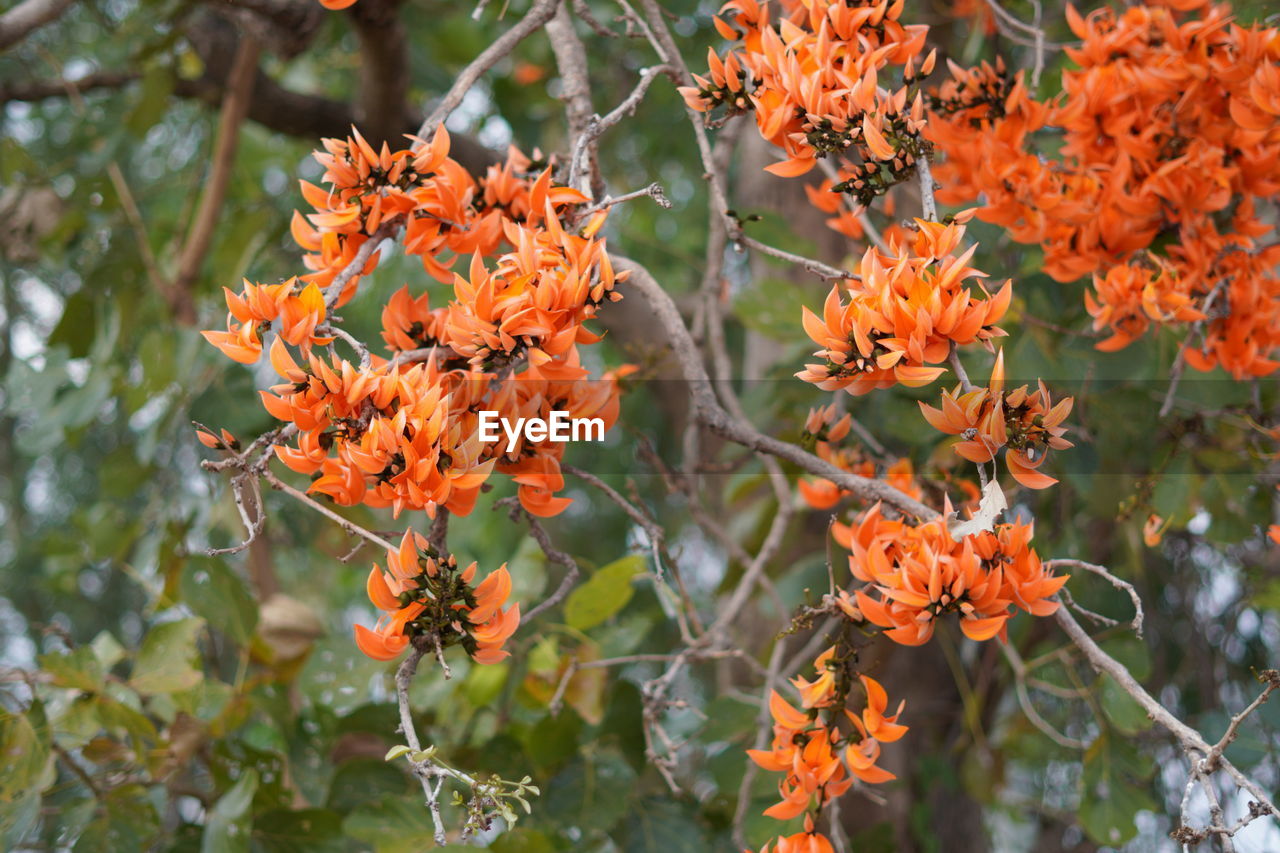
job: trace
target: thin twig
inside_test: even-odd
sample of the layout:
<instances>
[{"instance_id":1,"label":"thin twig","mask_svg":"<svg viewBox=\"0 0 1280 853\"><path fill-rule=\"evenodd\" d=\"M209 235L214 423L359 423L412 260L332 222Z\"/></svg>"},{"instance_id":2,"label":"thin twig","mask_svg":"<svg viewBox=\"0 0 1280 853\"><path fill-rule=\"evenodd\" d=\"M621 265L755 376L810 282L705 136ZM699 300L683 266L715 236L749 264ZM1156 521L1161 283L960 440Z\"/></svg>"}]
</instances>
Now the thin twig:
<instances>
[{"instance_id":1,"label":"thin twig","mask_svg":"<svg viewBox=\"0 0 1280 853\"><path fill-rule=\"evenodd\" d=\"M1060 568L1076 568L1084 570L1103 578L1115 588L1124 591L1130 598L1134 607L1134 617L1129 624L1140 639L1143 635L1144 612L1141 599L1135 587L1130 583L1119 578L1104 567L1080 560L1065 558L1058 558L1046 561L1044 565L1046 569L1054 570Z\"/></svg>"},{"instance_id":2,"label":"thin twig","mask_svg":"<svg viewBox=\"0 0 1280 853\"><path fill-rule=\"evenodd\" d=\"M607 195L599 202L576 212L578 218L584 218L600 210L604 209L642 197L650 197L660 207L667 209L672 208L672 203L666 196L660 183L654 182L643 188L622 194L615 197Z\"/></svg>"},{"instance_id":3,"label":"thin twig","mask_svg":"<svg viewBox=\"0 0 1280 853\"><path fill-rule=\"evenodd\" d=\"M419 139L426 140L432 137L436 128L447 118L481 77L502 59L509 55L516 45L537 30L541 28L552 18L560 4L560 0L536 0L524 17L486 47L455 79L449 90L420 126L416 135Z\"/></svg>"}]
</instances>

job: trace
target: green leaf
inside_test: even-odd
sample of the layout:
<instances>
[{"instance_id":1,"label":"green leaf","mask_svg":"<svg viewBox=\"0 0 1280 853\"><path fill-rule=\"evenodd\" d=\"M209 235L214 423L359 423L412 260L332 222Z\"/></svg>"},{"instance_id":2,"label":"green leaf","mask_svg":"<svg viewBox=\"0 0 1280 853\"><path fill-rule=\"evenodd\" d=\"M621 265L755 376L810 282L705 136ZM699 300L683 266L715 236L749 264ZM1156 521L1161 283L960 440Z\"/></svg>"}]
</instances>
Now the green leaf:
<instances>
[{"instance_id":1,"label":"green leaf","mask_svg":"<svg viewBox=\"0 0 1280 853\"><path fill-rule=\"evenodd\" d=\"M553 853L558 849L550 838L541 831L522 827L512 831L504 833L496 839L490 847L495 853Z\"/></svg>"},{"instance_id":2,"label":"green leaf","mask_svg":"<svg viewBox=\"0 0 1280 853\"><path fill-rule=\"evenodd\" d=\"M131 685L141 693L171 693L190 689L200 682L203 677L201 671L191 665L197 655L196 638L204 623L200 618L187 618L155 626L146 636L134 664Z\"/></svg>"},{"instance_id":3,"label":"green leaf","mask_svg":"<svg viewBox=\"0 0 1280 853\"><path fill-rule=\"evenodd\" d=\"M83 358L89 355L94 331L97 325L95 289L86 287L69 296L65 304L61 318L49 336L47 346L65 345L72 358Z\"/></svg>"},{"instance_id":4,"label":"green leaf","mask_svg":"<svg viewBox=\"0 0 1280 853\"><path fill-rule=\"evenodd\" d=\"M144 75L138 103L125 119L125 126L132 136L143 137L149 129L160 121L168 108L169 96L173 88L173 79L169 70L161 65L154 65Z\"/></svg>"},{"instance_id":5,"label":"green leaf","mask_svg":"<svg viewBox=\"0 0 1280 853\"><path fill-rule=\"evenodd\" d=\"M48 734L41 705L37 702L27 714L14 714L0 706L0 763L5 769L0 775L0 803L9 803L22 795L39 780L49 759L50 748L46 738ZM35 716L35 720L30 719L29 715Z\"/></svg>"},{"instance_id":6,"label":"green leaf","mask_svg":"<svg viewBox=\"0 0 1280 853\"><path fill-rule=\"evenodd\" d=\"M412 751L410 747L406 745L400 744L389 749L385 756L384 761L390 762Z\"/></svg>"},{"instance_id":7,"label":"green leaf","mask_svg":"<svg viewBox=\"0 0 1280 853\"><path fill-rule=\"evenodd\" d=\"M109 670L122 660L127 654L124 648L109 631L104 630L98 634L90 644L92 649L100 664L104 669Z\"/></svg>"},{"instance_id":8,"label":"green leaf","mask_svg":"<svg viewBox=\"0 0 1280 853\"><path fill-rule=\"evenodd\" d=\"M635 790L636 773L617 751L606 750L598 753L590 759L578 759L570 764L546 785L546 795L539 810L556 826L574 825L586 832L607 832L628 813Z\"/></svg>"},{"instance_id":9,"label":"green leaf","mask_svg":"<svg viewBox=\"0 0 1280 853\"><path fill-rule=\"evenodd\" d=\"M366 803L384 798L401 796L410 790L410 777L404 772L406 768L392 765L372 757L356 757L344 761L337 766L328 789L326 808L341 812L347 812Z\"/></svg>"},{"instance_id":10,"label":"green leaf","mask_svg":"<svg viewBox=\"0 0 1280 853\"><path fill-rule=\"evenodd\" d=\"M1141 681L1150 675L1150 655L1145 642L1129 633L1100 641L1099 645L1110 655L1123 664L1137 680ZM1130 606L1126 599L1125 606ZM1116 600L1124 600L1121 596Z\"/></svg>"},{"instance_id":11,"label":"green leaf","mask_svg":"<svg viewBox=\"0 0 1280 853\"><path fill-rule=\"evenodd\" d=\"M471 704L479 708L487 706L497 698L507 681L511 668L506 662L473 667L462 687L464 695Z\"/></svg>"},{"instance_id":12,"label":"green leaf","mask_svg":"<svg viewBox=\"0 0 1280 853\"><path fill-rule=\"evenodd\" d=\"M621 610L630 600L634 592L630 581L638 574L644 571L645 558L639 555L628 555L601 568L584 584L576 589L569 597L565 606L565 621L569 626L579 630L586 630L602 623Z\"/></svg>"},{"instance_id":13,"label":"green leaf","mask_svg":"<svg viewBox=\"0 0 1280 853\"><path fill-rule=\"evenodd\" d=\"M704 829L680 803L664 798L650 798L640 801L613 837L624 853L701 853L711 848Z\"/></svg>"},{"instance_id":14,"label":"green leaf","mask_svg":"<svg viewBox=\"0 0 1280 853\"><path fill-rule=\"evenodd\" d=\"M38 657L41 669L52 676L52 681L56 686L76 689L88 692L100 690L105 673L101 664L91 647L83 646L69 653L49 653Z\"/></svg>"},{"instance_id":15,"label":"green leaf","mask_svg":"<svg viewBox=\"0 0 1280 853\"><path fill-rule=\"evenodd\" d=\"M74 853L100 853L104 851L147 850L159 831L159 819L144 787L136 784L129 784L112 789L107 793L96 818L75 843Z\"/></svg>"},{"instance_id":16,"label":"green leaf","mask_svg":"<svg viewBox=\"0 0 1280 853\"><path fill-rule=\"evenodd\" d=\"M241 777L217 802L208 815L202 840L201 853L238 853L249 850L253 797L258 787L259 778L256 769L247 768Z\"/></svg>"},{"instance_id":17,"label":"green leaf","mask_svg":"<svg viewBox=\"0 0 1280 853\"><path fill-rule=\"evenodd\" d=\"M564 708L558 716L545 716L527 732L525 740L525 750L531 760L543 770L551 769L565 761L577 752L579 739L583 726L581 718L572 710Z\"/></svg>"},{"instance_id":18,"label":"green leaf","mask_svg":"<svg viewBox=\"0 0 1280 853\"><path fill-rule=\"evenodd\" d=\"M197 614L239 644L246 644L252 635L258 619L257 603L247 586L222 560L193 556L183 568L180 585L180 593L183 601Z\"/></svg>"},{"instance_id":19,"label":"green leaf","mask_svg":"<svg viewBox=\"0 0 1280 853\"><path fill-rule=\"evenodd\" d=\"M33 787L9 802L0 801L0 841L6 850L18 850L23 848L22 842L38 826L42 799L41 791Z\"/></svg>"}]
</instances>

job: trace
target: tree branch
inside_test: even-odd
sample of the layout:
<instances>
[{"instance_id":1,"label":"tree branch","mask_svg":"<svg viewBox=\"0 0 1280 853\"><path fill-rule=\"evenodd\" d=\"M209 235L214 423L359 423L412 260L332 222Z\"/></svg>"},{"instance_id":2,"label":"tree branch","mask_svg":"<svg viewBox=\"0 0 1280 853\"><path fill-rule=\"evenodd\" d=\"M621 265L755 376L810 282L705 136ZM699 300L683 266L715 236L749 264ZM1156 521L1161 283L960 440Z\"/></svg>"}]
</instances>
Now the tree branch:
<instances>
[{"instance_id":1,"label":"tree branch","mask_svg":"<svg viewBox=\"0 0 1280 853\"><path fill-rule=\"evenodd\" d=\"M360 44L361 59L359 96L356 108L356 120L363 134L376 147L385 141L394 149L402 146L404 140L400 137L411 120L407 120L409 73L409 46L405 27L399 15L400 0L361 0L348 10Z\"/></svg>"},{"instance_id":2,"label":"tree branch","mask_svg":"<svg viewBox=\"0 0 1280 853\"><path fill-rule=\"evenodd\" d=\"M5 50L22 40L32 32L56 19L72 4L75 0L26 0L0 16L0 51Z\"/></svg>"},{"instance_id":3,"label":"tree branch","mask_svg":"<svg viewBox=\"0 0 1280 853\"><path fill-rule=\"evenodd\" d=\"M197 211L179 256L177 274L163 293L176 320L187 325L195 324L196 316L193 288L197 280L204 260L212 244L213 234L218 222L233 168L240 129L247 115L257 74L260 45L253 36L245 36L240 41L227 81L226 93L222 104L212 156L212 162Z\"/></svg>"}]
</instances>

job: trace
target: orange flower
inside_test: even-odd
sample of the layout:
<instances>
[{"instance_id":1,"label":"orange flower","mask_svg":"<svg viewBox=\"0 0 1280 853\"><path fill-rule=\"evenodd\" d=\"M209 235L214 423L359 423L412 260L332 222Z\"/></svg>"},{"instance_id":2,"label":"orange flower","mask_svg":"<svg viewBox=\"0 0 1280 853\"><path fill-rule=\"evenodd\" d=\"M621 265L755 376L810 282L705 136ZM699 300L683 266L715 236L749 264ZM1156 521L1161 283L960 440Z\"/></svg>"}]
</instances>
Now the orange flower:
<instances>
[{"instance_id":1,"label":"orange flower","mask_svg":"<svg viewBox=\"0 0 1280 853\"><path fill-rule=\"evenodd\" d=\"M1094 289L1084 297L1096 330L1111 333L1097 345L1104 350L1122 349L1153 326L1203 323L1203 343L1185 348L1186 363L1201 371L1220 365L1238 379L1267 375L1280 367L1280 281L1273 272L1280 256L1275 244L1261 249L1254 241L1272 229L1256 207L1280 191L1280 28L1237 25L1226 3L1152 3L1080 14L1068 6L1067 19L1080 44L1065 51L1077 67L1062 73L1063 96L1052 105L1032 101L1020 74L1010 76L1002 65L952 70L952 78L933 93L927 135L947 157L935 170L943 202L963 203L982 196L986 202L977 215L1007 229L1016 240L1043 246L1046 273L1064 282L1092 274ZM1062 129L1058 158L1042 158L1043 145L1031 138L1051 127Z\"/></svg>"},{"instance_id":2,"label":"orange flower","mask_svg":"<svg viewBox=\"0 0 1280 853\"><path fill-rule=\"evenodd\" d=\"M519 604L503 609L511 590L511 579L504 565L473 587L476 563L460 571L455 557L438 555L422 536L407 530L399 547L387 550L387 572L375 564L368 575L367 590L371 602L384 613L373 630L358 625L354 628L356 644L364 654L379 660L390 660L400 655L417 636L444 647L460 643L478 664L496 663L509 655L502 647L520 624Z\"/></svg>"},{"instance_id":3,"label":"orange flower","mask_svg":"<svg viewBox=\"0 0 1280 853\"><path fill-rule=\"evenodd\" d=\"M240 444L234 435L225 429L220 429L220 435L216 435L205 427L197 425L196 437L203 445L211 449L235 452L240 450Z\"/></svg>"},{"instance_id":4,"label":"orange flower","mask_svg":"<svg viewBox=\"0 0 1280 853\"><path fill-rule=\"evenodd\" d=\"M1007 448L1005 460L1010 472L1019 483L1031 489L1045 488L1058 481L1036 470L1042 465L1051 449L1065 449L1074 445L1062 437L1067 429L1061 425L1072 408L1073 399L1068 397L1053 405L1048 391L1041 380L1035 392L1028 392L1026 386L1004 393L1003 350L997 356L989 386L962 393L960 388L942 394L942 408L938 409L921 402L920 407L926 421L941 432L965 437L953 447L961 457L980 464L991 461L1002 447Z\"/></svg>"},{"instance_id":5,"label":"orange flower","mask_svg":"<svg viewBox=\"0 0 1280 853\"><path fill-rule=\"evenodd\" d=\"M811 815L805 815L805 831L784 837L778 837L773 843L772 849L768 844L761 848L760 853L834 853L834 849L828 838L816 830Z\"/></svg>"},{"instance_id":6,"label":"orange flower","mask_svg":"<svg viewBox=\"0 0 1280 853\"><path fill-rule=\"evenodd\" d=\"M1164 518L1152 512L1148 517L1143 527L1143 538L1144 544L1148 547L1155 547L1159 545L1162 539L1162 533L1164 525Z\"/></svg>"},{"instance_id":7,"label":"orange flower","mask_svg":"<svg viewBox=\"0 0 1280 853\"><path fill-rule=\"evenodd\" d=\"M840 3L784 3L780 22L774 24L770 7L755 0L729 0L714 22L722 37L742 44L721 57L713 49L708 52L708 76L695 75L696 86L679 89L688 107L705 113L723 107L731 115L754 110L760 135L783 151L784 159L766 168L782 178L807 174L820 158L832 157L842 178L838 191L851 194L863 205L913 173L916 161L927 149L919 134L924 122L923 102L911 84L932 70L933 54L921 61L927 27L900 23L904 2L885 0L856 6ZM886 89L891 72L900 72L902 87Z\"/></svg>"},{"instance_id":8,"label":"orange flower","mask_svg":"<svg viewBox=\"0 0 1280 853\"><path fill-rule=\"evenodd\" d=\"M814 664L819 676L812 682L798 676L792 682L800 694L804 711L797 709L772 690L768 706L774 721L774 738L770 750L747 750L748 757L764 770L784 774L777 784L781 800L763 813L781 821L794 818L816 803L817 809L847 791L855 778L867 784L878 784L896 777L876 765L880 743L898 740L908 729L896 722L902 706L892 718L885 715L888 698L880 684L867 676L859 676L869 699L861 716L844 707L852 681L852 654L834 645L819 655Z\"/></svg>"},{"instance_id":9,"label":"orange flower","mask_svg":"<svg viewBox=\"0 0 1280 853\"><path fill-rule=\"evenodd\" d=\"M855 395L900 383L911 387L927 384L943 373L945 368L929 366L946 361L952 344L984 343L1005 333L995 325L1007 310L1012 295L1009 281L993 296L982 288L980 298L971 291L967 280L985 275L966 265L976 247L955 255L965 228L958 224L945 225L917 220L919 228L910 251L895 242L888 256L870 247L862 259L860 281L849 283L850 302L841 302L838 286L831 289L820 318L804 307L803 322L806 333L821 347L815 354L824 358L825 364L810 364L796 376L825 390L843 389Z\"/></svg>"},{"instance_id":10,"label":"orange flower","mask_svg":"<svg viewBox=\"0 0 1280 853\"><path fill-rule=\"evenodd\" d=\"M856 528L848 529L844 543L853 551L848 563L855 579L868 585L854 593L858 611L870 623L886 629L885 635L904 645L921 645L931 638L936 620L949 613L959 614L962 631L972 639L982 641L998 634L1003 638L1013 606L1038 616L1051 614L1059 605L1050 599L1064 585L1067 576L1052 576L1029 545L1033 527L1018 522L996 525L995 530L953 539L942 518L919 525L884 518L878 505L867 512ZM871 733L874 718L863 720ZM870 707L881 706L877 698Z\"/></svg>"},{"instance_id":11,"label":"orange flower","mask_svg":"<svg viewBox=\"0 0 1280 853\"><path fill-rule=\"evenodd\" d=\"M553 516L567 507L559 465L565 443L548 440L507 453L478 439L479 411L498 410L503 417L546 417L552 408L567 409L574 418L600 418L608 429L616 419L618 387L614 375L589 383L577 347L601 339L585 327L602 305L622 298L615 288L627 275L615 273L599 234L605 212L577 224L574 207L588 201L581 192L553 184L550 164L536 163L514 148L478 182L449 157L450 138L443 128L411 149L373 148L355 128L346 140L327 139L316 156L326 188L303 182L302 193L315 212L294 215L293 232L313 273L269 286L245 283L242 293L227 291L228 331L207 331L204 336L236 361L258 361L268 327L279 333L270 348L272 365L285 381L261 396L270 414L296 428L295 445L275 444L275 455L292 470L315 477L310 488L342 504L424 510L433 517L438 506L466 515L495 468L516 481L522 506L535 515ZM332 356L321 358L311 350L334 339L318 335L333 305L342 305L355 294L359 278L377 266L378 252L336 293L325 292L380 226L403 226L406 253L420 257L428 274L454 283L454 301L433 310L425 293L415 299L405 287L392 295L382 313L382 338L397 357L392 362L366 355L360 367ZM452 272L453 255L472 254L469 278ZM497 255L492 270L484 262L505 244L512 250ZM299 348L300 362L285 345Z\"/></svg>"}]
</instances>

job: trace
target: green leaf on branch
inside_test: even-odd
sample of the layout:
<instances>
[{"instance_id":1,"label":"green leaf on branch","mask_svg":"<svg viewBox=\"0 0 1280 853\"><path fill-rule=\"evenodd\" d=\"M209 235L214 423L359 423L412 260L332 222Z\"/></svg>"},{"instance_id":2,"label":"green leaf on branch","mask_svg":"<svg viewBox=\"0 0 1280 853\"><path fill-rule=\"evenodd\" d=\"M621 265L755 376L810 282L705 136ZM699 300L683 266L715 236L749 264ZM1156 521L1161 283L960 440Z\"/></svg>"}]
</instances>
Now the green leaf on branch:
<instances>
[{"instance_id":1,"label":"green leaf on branch","mask_svg":"<svg viewBox=\"0 0 1280 853\"><path fill-rule=\"evenodd\" d=\"M371 846L375 853L416 853L434 847L433 828L427 807L419 795L417 799L397 798L383 798L378 801L365 804L353 811L343 822L343 832L350 837Z\"/></svg>"},{"instance_id":2,"label":"green leaf on branch","mask_svg":"<svg viewBox=\"0 0 1280 853\"><path fill-rule=\"evenodd\" d=\"M76 689L86 692L93 692L101 689L104 676L103 668L92 647L83 646L69 653L51 653L40 656L38 660L42 669L53 676L52 683L57 686Z\"/></svg>"},{"instance_id":3,"label":"green leaf on branch","mask_svg":"<svg viewBox=\"0 0 1280 853\"><path fill-rule=\"evenodd\" d=\"M255 769L249 767L231 788L219 799L210 812L206 823L202 840L201 853L239 853L250 849L253 798L258 788L259 777Z\"/></svg>"},{"instance_id":4,"label":"green leaf on branch","mask_svg":"<svg viewBox=\"0 0 1280 853\"><path fill-rule=\"evenodd\" d=\"M223 561L200 557L190 559L183 568L180 585L181 599L197 614L239 644L247 644L258 622L258 609L255 599L245 583Z\"/></svg>"},{"instance_id":5,"label":"green leaf on branch","mask_svg":"<svg viewBox=\"0 0 1280 853\"><path fill-rule=\"evenodd\" d=\"M48 732L44 720L43 707L37 703L28 714L14 714L0 706L0 762L6 770L0 774L0 803L10 803L35 785L42 775L49 759L50 747L47 740Z\"/></svg>"},{"instance_id":6,"label":"green leaf on branch","mask_svg":"<svg viewBox=\"0 0 1280 853\"><path fill-rule=\"evenodd\" d=\"M187 618L154 626L146 636L134 664L131 685L142 694L172 693L190 689L198 684L204 675L191 664L197 656L196 638L204 623L201 618Z\"/></svg>"},{"instance_id":7,"label":"green leaf on branch","mask_svg":"<svg viewBox=\"0 0 1280 853\"><path fill-rule=\"evenodd\" d=\"M630 600L634 593L631 582L636 575L644 571L645 558L639 555L628 555L604 566L593 574L589 580L575 590L569 597L565 606L565 621L569 626L579 630L586 630L602 623L620 611Z\"/></svg>"},{"instance_id":8,"label":"green leaf on branch","mask_svg":"<svg viewBox=\"0 0 1280 853\"><path fill-rule=\"evenodd\" d=\"M1100 703L1109 721L1116 730L1127 735L1133 735L1150 728L1152 722L1147 713L1137 701L1120 687L1114 679L1104 674L1101 678Z\"/></svg>"}]
</instances>

